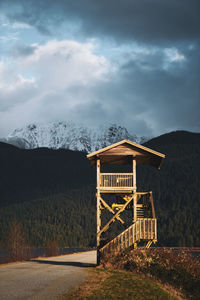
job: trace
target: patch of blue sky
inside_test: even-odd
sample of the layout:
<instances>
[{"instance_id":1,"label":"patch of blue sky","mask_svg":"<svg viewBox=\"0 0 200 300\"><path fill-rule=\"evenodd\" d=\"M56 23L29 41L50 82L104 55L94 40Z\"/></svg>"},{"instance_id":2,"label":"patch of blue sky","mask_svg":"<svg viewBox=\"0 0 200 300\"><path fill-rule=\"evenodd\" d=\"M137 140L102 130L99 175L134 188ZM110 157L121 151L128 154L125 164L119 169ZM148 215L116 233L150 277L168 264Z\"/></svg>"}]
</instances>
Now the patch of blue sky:
<instances>
[{"instance_id":1,"label":"patch of blue sky","mask_svg":"<svg viewBox=\"0 0 200 300\"><path fill-rule=\"evenodd\" d=\"M35 82L36 78L32 72L28 71L22 71L24 72L20 72L20 75L26 80L31 82Z\"/></svg>"},{"instance_id":2,"label":"patch of blue sky","mask_svg":"<svg viewBox=\"0 0 200 300\"><path fill-rule=\"evenodd\" d=\"M0 18L0 25L2 29L0 33L0 38L7 42L12 41L10 40L17 41L15 40L21 41L24 43L30 44L35 43L39 43L43 41L48 40L44 35L42 35L33 27L24 23L16 23L18 22L11 23L7 20Z\"/></svg>"}]
</instances>

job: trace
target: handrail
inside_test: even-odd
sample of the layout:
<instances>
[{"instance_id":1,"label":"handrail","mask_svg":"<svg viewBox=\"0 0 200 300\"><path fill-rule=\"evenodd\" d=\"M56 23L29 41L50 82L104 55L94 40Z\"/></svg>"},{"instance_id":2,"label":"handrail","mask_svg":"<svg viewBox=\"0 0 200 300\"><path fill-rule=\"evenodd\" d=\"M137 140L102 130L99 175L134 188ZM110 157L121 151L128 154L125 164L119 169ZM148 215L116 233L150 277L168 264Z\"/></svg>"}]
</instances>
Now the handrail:
<instances>
[{"instance_id":1,"label":"handrail","mask_svg":"<svg viewBox=\"0 0 200 300\"><path fill-rule=\"evenodd\" d=\"M133 173L100 173L100 187L103 188L122 187L120 188L127 187L133 187Z\"/></svg>"},{"instance_id":2,"label":"handrail","mask_svg":"<svg viewBox=\"0 0 200 300\"><path fill-rule=\"evenodd\" d=\"M133 173L100 173L100 175L133 175Z\"/></svg>"},{"instance_id":3,"label":"handrail","mask_svg":"<svg viewBox=\"0 0 200 300\"><path fill-rule=\"evenodd\" d=\"M128 248L134 244L134 243L142 240L146 241L149 240L156 241L157 239L157 219L152 219L146 218L144 219L139 219L116 237L101 248L100 251L102 253L109 252L113 251L113 252L122 250L123 249Z\"/></svg>"}]
</instances>

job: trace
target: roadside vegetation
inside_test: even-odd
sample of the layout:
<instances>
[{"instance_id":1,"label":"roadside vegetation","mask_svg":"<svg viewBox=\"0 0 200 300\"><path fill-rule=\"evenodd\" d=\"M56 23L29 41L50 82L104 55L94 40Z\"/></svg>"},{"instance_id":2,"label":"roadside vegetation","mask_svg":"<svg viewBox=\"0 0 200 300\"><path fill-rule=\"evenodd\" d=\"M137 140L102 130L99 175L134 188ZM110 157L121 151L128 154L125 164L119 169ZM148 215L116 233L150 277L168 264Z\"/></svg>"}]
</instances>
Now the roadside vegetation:
<instances>
[{"instance_id":1,"label":"roadside vegetation","mask_svg":"<svg viewBox=\"0 0 200 300\"><path fill-rule=\"evenodd\" d=\"M101 260L101 265L95 269L89 269L89 278L79 287L71 290L71 292L61 298L63 300L94 300L119 299L123 300L134 299L140 300L163 299L196 300L200 299L200 259L192 253L183 249L157 248L153 248L147 249L142 248L135 250L128 250L118 253L105 255Z\"/></svg>"},{"instance_id":2,"label":"roadside vegetation","mask_svg":"<svg viewBox=\"0 0 200 300\"><path fill-rule=\"evenodd\" d=\"M0 259L0 264L2 263L6 263L20 261L24 261L29 260L38 256L36 252L35 255L33 250L27 242L27 241L22 230L21 225L18 221L15 220L10 223L9 231L8 229L8 234L4 249L4 255L1 254ZM44 246L43 256L55 256L59 255L59 249L58 244L54 236L51 239L49 238Z\"/></svg>"},{"instance_id":3,"label":"roadside vegetation","mask_svg":"<svg viewBox=\"0 0 200 300\"><path fill-rule=\"evenodd\" d=\"M145 277L131 272L115 270L108 270L101 268L96 269L91 269L89 277L80 287L73 289L67 294L62 297L61 296L61 300L99 300L113 299L126 300L132 299L143 300L170 300L181 299L172 295L157 284L156 282L149 278L145 278Z\"/></svg>"},{"instance_id":4,"label":"roadside vegetation","mask_svg":"<svg viewBox=\"0 0 200 300\"><path fill-rule=\"evenodd\" d=\"M133 273L134 274L139 274L146 277L151 278L163 284L166 284L171 286L184 295L186 299L191 299L195 300L200 299L200 261L198 257L194 257L192 254L187 251L181 250L177 250L175 251L171 249L161 248L155 248L153 249L149 249L127 250L117 254L108 256L104 256L102 260L102 267L108 269L125 270Z\"/></svg>"}]
</instances>

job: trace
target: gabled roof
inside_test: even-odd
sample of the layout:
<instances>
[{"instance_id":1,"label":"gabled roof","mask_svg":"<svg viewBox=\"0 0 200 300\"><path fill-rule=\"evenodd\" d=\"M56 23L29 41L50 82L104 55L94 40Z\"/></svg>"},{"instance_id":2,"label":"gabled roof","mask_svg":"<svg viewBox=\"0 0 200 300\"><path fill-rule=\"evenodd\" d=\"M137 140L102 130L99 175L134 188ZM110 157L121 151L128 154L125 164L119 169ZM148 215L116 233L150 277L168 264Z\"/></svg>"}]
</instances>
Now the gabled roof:
<instances>
[{"instance_id":1,"label":"gabled roof","mask_svg":"<svg viewBox=\"0 0 200 300\"><path fill-rule=\"evenodd\" d=\"M128 140L123 140L121 141L87 155L87 157L89 160L92 166L96 166L96 159L100 157L101 163L112 164L125 164L132 163L133 156L136 160L137 164L147 164L160 168L162 161L165 157L165 155L151 149L130 141Z\"/></svg>"}]
</instances>

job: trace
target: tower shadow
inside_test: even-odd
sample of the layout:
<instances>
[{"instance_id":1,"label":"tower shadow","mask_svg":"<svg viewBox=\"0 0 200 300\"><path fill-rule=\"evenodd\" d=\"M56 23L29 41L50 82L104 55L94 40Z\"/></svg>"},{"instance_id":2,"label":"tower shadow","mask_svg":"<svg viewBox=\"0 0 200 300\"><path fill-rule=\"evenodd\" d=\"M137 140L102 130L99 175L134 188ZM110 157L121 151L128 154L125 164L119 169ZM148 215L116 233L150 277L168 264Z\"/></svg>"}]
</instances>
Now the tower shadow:
<instances>
[{"instance_id":1,"label":"tower shadow","mask_svg":"<svg viewBox=\"0 0 200 300\"><path fill-rule=\"evenodd\" d=\"M96 264L94 263L89 263L75 262L71 261L73 262L58 261L44 260L39 259L41 260L31 260L31 262L43 264L57 265L64 266L72 266L84 268L96 267Z\"/></svg>"}]
</instances>

